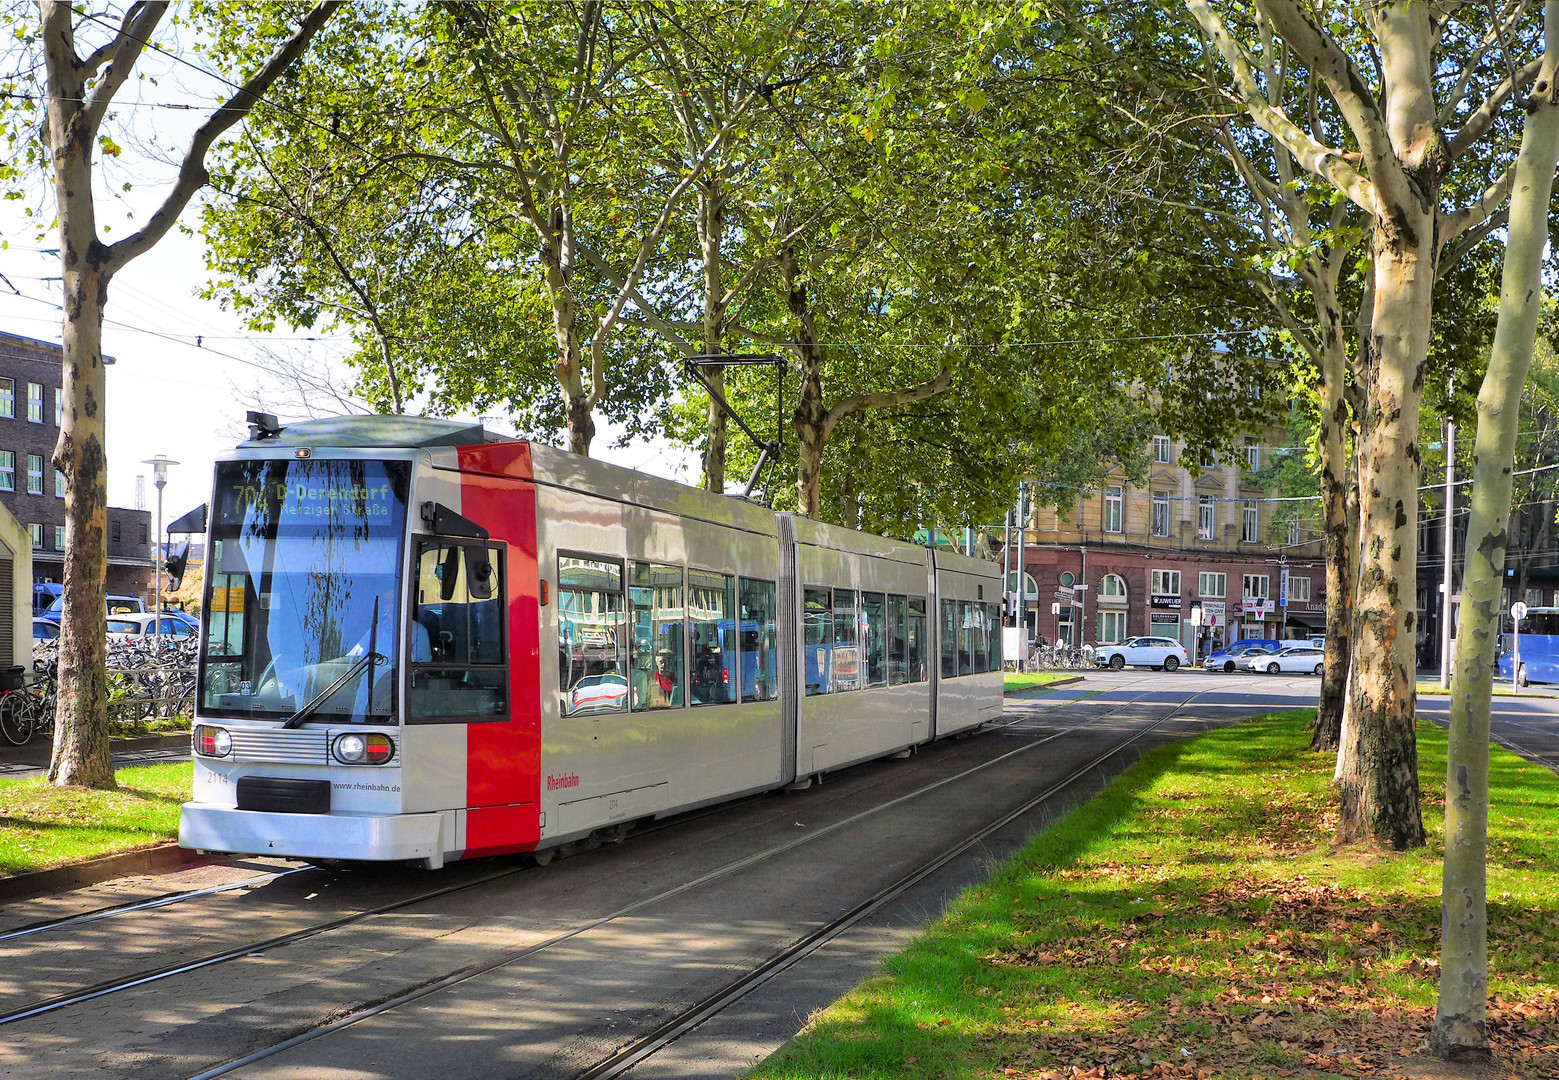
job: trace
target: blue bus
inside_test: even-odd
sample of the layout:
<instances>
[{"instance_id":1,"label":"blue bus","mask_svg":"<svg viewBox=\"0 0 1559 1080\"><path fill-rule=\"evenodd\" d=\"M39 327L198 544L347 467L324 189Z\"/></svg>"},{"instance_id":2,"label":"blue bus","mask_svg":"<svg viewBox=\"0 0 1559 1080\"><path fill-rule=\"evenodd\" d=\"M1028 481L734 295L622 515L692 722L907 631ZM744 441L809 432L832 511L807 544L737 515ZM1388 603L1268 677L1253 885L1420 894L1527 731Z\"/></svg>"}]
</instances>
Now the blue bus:
<instances>
[{"instance_id":1,"label":"blue bus","mask_svg":"<svg viewBox=\"0 0 1559 1080\"><path fill-rule=\"evenodd\" d=\"M1518 667L1515 652L1514 626L1508 614L1503 617L1503 632L1498 646L1497 669L1499 678L1507 681L1513 678L1518 685L1524 686L1530 683L1559 683L1559 607L1530 607L1520 626Z\"/></svg>"}]
</instances>

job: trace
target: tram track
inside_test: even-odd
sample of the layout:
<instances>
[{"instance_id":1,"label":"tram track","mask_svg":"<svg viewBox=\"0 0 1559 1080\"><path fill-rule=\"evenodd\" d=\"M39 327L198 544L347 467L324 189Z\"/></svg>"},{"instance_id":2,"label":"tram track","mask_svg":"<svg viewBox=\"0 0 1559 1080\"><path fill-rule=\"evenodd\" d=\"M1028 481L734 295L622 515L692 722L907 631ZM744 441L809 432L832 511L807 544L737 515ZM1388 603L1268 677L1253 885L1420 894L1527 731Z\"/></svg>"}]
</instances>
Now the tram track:
<instances>
[{"instance_id":1,"label":"tram track","mask_svg":"<svg viewBox=\"0 0 1559 1080\"><path fill-rule=\"evenodd\" d=\"M417 991L419 998L509 964L716 879L734 873L989 768L1111 718L1135 706L1161 686L1155 685L1088 717L1032 739L953 774L874 805L806 835L738 859L671 890L667 890L513 952L506 953L428 983ZM32 1002L0 1014L0 1025L15 1023L238 959L258 956L374 918L459 892L482 887L532 868L528 865L512 867L307 926L281 935L226 948L203 956L140 971ZM26 937L50 930L65 931L117 915L168 907L181 902L253 886L315 868L302 867L204 889L168 894L131 904L101 909L9 931L11 938ZM748 800L740 800L664 821L628 836L631 843L700 818L725 813ZM370 1012L353 1013L332 1024L302 1034L303 1042L406 1003L395 997L379 1004ZM1025 734L1010 727L1035 721L1034 712L977 728L983 733ZM1208 691L1189 695L1151 725L1156 728ZM1141 734L1111 747L1106 756L1117 753ZM1130 692L1141 684L1118 688ZM752 797L753 801L773 795Z\"/></svg>"},{"instance_id":2,"label":"tram track","mask_svg":"<svg viewBox=\"0 0 1559 1080\"><path fill-rule=\"evenodd\" d=\"M685 1011L658 1025L652 1032L576 1076L578 1080L620 1075L848 930L985 839L1083 779L1114 757L1177 715L1210 689L1194 692L1165 713L1116 742L1018 806L932 857L858 904ZM212 1080L432 996L638 914L692 890L745 870L1040 746L1133 706L1144 694L1107 712L1018 747L960 772L861 811L802 836L729 862L697 877L527 945L412 988L290 1038L197 1074L189 1080Z\"/></svg>"}]
</instances>

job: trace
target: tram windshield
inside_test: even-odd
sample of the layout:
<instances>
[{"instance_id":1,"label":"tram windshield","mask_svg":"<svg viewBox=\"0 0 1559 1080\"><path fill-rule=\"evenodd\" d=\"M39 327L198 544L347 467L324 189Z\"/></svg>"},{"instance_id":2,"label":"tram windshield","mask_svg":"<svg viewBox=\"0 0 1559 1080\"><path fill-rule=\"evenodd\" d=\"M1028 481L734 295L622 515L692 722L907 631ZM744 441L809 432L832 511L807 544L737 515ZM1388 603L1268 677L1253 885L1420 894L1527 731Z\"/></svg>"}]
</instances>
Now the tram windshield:
<instances>
[{"instance_id":1,"label":"tram windshield","mask_svg":"<svg viewBox=\"0 0 1559 1080\"><path fill-rule=\"evenodd\" d=\"M394 716L398 653L399 576L410 471L409 462L301 459L222 462L217 468L205 602L206 628L200 674L202 709L213 715L287 719L349 672L353 675L309 713L315 722L383 723ZM384 659L365 660L371 652Z\"/></svg>"}]
</instances>

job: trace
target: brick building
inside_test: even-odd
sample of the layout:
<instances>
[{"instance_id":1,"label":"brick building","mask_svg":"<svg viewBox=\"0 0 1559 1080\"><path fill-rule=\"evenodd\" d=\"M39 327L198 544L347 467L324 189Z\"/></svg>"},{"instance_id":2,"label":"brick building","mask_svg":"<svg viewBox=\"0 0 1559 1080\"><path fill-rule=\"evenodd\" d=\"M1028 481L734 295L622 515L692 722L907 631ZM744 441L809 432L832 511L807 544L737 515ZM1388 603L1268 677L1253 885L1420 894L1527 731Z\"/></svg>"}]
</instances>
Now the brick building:
<instances>
[{"instance_id":1,"label":"brick building","mask_svg":"<svg viewBox=\"0 0 1559 1080\"><path fill-rule=\"evenodd\" d=\"M1031 513L1024 545L1030 636L1093 645L1148 634L1178 638L1189 650L1196 637L1197 653L1242 637L1290 638L1324 630L1324 565L1316 519L1318 502L1277 502L1253 483L1252 473L1262 467L1273 446L1248 438L1238 462L1203 464L1196 476L1178 460L1183 447L1162 435L1153 439L1146 483L1131 485L1116 467L1099 490L1077 492L1062 511L1053 510L1054 498ZM1192 602L1199 602L1205 618L1199 635L1189 620Z\"/></svg>"},{"instance_id":2,"label":"brick building","mask_svg":"<svg viewBox=\"0 0 1559 1080\"><path fill-rule=\"evenodd\" d=\"M65 525L64 512L65 480L49 463L57 441L63 404L61 351L60 346L0 331L0 502L30 533L34 582L62 581ZM108 511L108 563L107 590L110 594L133 595L151 601L154 586L150 511L110 507Z\"/></svg>"}]
</instances>

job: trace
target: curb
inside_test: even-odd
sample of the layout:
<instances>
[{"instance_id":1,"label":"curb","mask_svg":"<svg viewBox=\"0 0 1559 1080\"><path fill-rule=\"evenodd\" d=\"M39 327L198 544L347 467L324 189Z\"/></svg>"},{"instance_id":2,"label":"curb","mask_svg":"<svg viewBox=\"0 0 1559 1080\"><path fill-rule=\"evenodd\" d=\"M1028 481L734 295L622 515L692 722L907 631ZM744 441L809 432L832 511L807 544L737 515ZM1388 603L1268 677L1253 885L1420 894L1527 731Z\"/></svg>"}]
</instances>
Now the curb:
<instances>
[{"instance_id":1,"label":"curb","mask_svg":"<svg viewBox=\"0 0 1559 1080\"><path fill-rule=\"evenodd\" d=\"M1037 696L1052 689L1074 685L1085 681L1086 677L1079 675L1056 680L1035 686L1022 688L1014 691L1008 696L1018 697Z\"/></svg>"},{"instance_id":2,"label":"curb","mask_svg":"<svg viewBox=\"0 0 1559 1080\"><path fill-rule=\"evenodd\" d=\"M0 903L97 883L117 877L141 873L166 872L191 866L206 865L221 861L220 857L204 855L178 846L176 841L170 840L130 851L100 857L55 868L0 878Z\"/></svg>"},{"instance_id":3,"label":"curb","mask_svg":"<svg viewBox=\"0 0 1559 1080\"><path fill-rule=\"evenodd\" d=\"M190 745L191 735L188 731L169 735L155 735L110 739L110 754L169 748L186 747ZM0 763L30 765L47 769L52 753L52 740L34 740L20 747L5 746L0 748Z\"/></svg>"}]
</instances>

